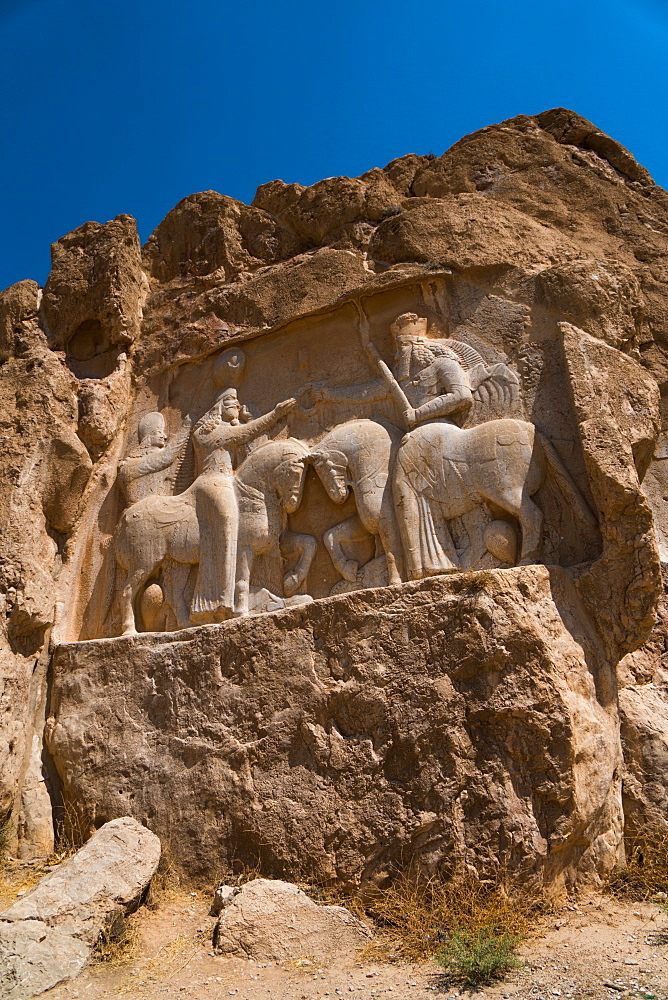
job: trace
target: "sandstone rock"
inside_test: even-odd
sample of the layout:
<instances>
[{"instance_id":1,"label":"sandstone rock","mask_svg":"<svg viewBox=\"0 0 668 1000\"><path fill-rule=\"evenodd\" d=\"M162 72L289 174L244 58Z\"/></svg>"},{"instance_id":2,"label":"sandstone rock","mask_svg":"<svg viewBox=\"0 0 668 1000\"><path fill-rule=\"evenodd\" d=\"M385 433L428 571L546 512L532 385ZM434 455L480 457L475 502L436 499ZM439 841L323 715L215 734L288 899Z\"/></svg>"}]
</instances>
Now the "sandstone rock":
<instances>
[{"instance_id":1,"label":"sandstone rock","mask_svg":"<svg viewBox=\"0 0 668 1000\"><path fill-rule=\"evenodd\" d=\"M41 802L22 800L21 785L35 780L30 762L34 734L41 738L48 657L38 654L55 616L57 577L65 557L67 538L75 527L93 467L88 449L96 459L117 429L126 404L126 377L111 401L104 379L98 387L96 380L115 371L121 350L137 335L148 284L141 267L136 226L128 215L102 226L92 222L65 237L52 247L53 268L43 294L35 282L21 282L0 295L0 402L3 415L0 502L0 598L4 613L0 637L0 701L3 723L0 729L0 816L12 811L10 831L13 838L18 830L35 851L49 834L44 822L44 785L38 792ZM92 382L78 384L77 378L90 375ZM65 355L49 350L48 341ZM34 820L40 829L29 830Z\"/></svg>"},{"instance_id":2,"label":"sandstone rock","mask_svg":"<svg viewBox=\"0 0 668 1000\"><path fill-rule=\"evenodd\" d=\"M632 837L640 837L649 830L668 830L668 598L665 591L658 608L657 622L648 640L637 650L627 655L618 665L620 722L624 760L623 797L625 820Z\"/></svg>"},{"instance_id":3,"label":"sandstone rock","mask_svg":"<svg viewBox=\"0 0 668 1000\"><path fill-rule=\"evenodd\" d=\"M370 256L379 263L394 264L409 261L455 268L491 268L530 267L539 264L548 265L577 255L577 250L563 237L512 208L494 204L480 194L464 194L446 199L413 199L403 204L402 210L379 224L372 238L369 249Z\"/></svg>"},{"instance_id":4,"label":"sandstone rock","mask_svg":"<svg viewBox=\"0 0 668 1000\"><path fill-rule=\"evenodd\" d=\"M358 949L370 941L371 934L364 924L343 907L317 904L295 885L284 881L259 878L245 884L225 906L214 929L213 940L214 949L221 955L234 955L266 961L283 961L308 956L320 960L326 960L342 952Z\"/></svg>"},{"instance_id":5,"label":"sandstone rock","mask_svg":"<svg viewBox=\"0 0 668 1000\"><path fill-rule=\"evenodd\" d=\"M67 352L68 363L78 378L100 378L111 374L116 366L118 355L139 333L142 310L148 290L148 282L142 268L135 220L129 215L121 215L106 224L88 223L63 237L52 246L52 269L43 294L41 309L52 345Z\"/></svg>"},{"instance_id":6,"label":"sandstone rock","mask_svg":"<svg viewBox=\"0 0 668 1000\"><path fill-rule=\"evenodd\" d=\"M359 257L343 250L324 248L313 253L297 257L281 267L260 273L239 286L226 286L211 291L203 299L203 305L219 315L228 317L236 324L271 328L302 315L307 315L325 307L330 307L343 296L366 283L370 275Z\"/></svg>"},{"instance_id":7,"label":"sandstone rock","mask_svg":"<svg viewBox=\"0 0 668 1000\"><path fill-rule=\"evenodd\" d=\"M646 302L646 319L649 335L643 356L663 382L666 376L662 361L666 347L651 348L651 343L663 344L667 318L664 290L666 266L666 244L661 232L668 208L665 191L630 179L635 170L628 160L618 161L611 151L611 162L603 155L578 145L599 130L572 112L556 109L534 117L522 116L480 130L460 140L444 154L425 163L416 175L411 189L414 196L441 198L458 193L479 191L493 203L505 203L555 229L580 246L584 257L619 261L631 267L640 283ZM618 171L612 162L625 166L629 174Z\"/></svg>"},{"instance_id":8,"label":"sandstone rock","mask_svg":"<svg viewBox=\"0 0 668 1000\"><path fill-rule=\"evenodd\" d=\"M156 871L160 857L160 843L157 837L130 817L122 817L105 825L73 856L41 880L38 885L0 915L0 997L32 997L78 974L88 958L106 923L114 914L128 911L136 906Z\"/></svg>"},{"instance_id":9,"label":"sandstone rock","mask_svg":"<svg viewBox=\"0 0 668 1000\"><path fill-rule=\"evenodd\" d=\"M31 754L23 780L18 830L19 854L22 859L37 857L42 858L52 856L54 849L54 820L51 799L47 785L47 775L42 759L42 732L33 732Z\"/></svg>"},{"instance_id":10,"label":"sandstone rock","mask_svg":"<svg viewBox=\"0 0 668 1000\"><path fill-rule=\"evenodd\" d=\"M646 169L639 165L631 153L615 140L601 132L587 120L566 109L558 108L537 115L536 120L545 130L549 132L561 143L591 149L607 160L613 167L632 181L637 181L645 185L652 186L654 182Z\"/></svg>"},{"instance_id":11,"label":"sandstone rock","mask_svg":"<svg viewBox=\"0 0 668 1000\"><path fill-rule=\"evenodd\" d=\"M436 157L421 156L414 154L408 154L392 161L383 168L388 178L400 194L406 197L413 193L412 188L414 179L419 169Z\"/></svg>"},{"instance_id":12,"label":"sandstone rock","mask_svg":"<svg viewBox=\"0 0 668 1000\"><path fill-rule=\"evenodd\" d=\"M79 386L79 421L77 431L93 460L97 460L113 441L125 414L129 390L130 376L124 353L117 357L117 368L105 378L95 379L81 379Z\"/></svg>"},{"instance_id":13,"label":"sandstone rock","mask_svg":"<svg viewBox=\"0 0 668 1000\"><path fill-rule=\"evenodd\" d=\"M561 319L572 320L574 316L587 316L588 333L599 337L611 346L623 351L637 350L642 333L644 310L644 302L638 278L626 267L616 262L593 260L579 260L544 270L537 276L537 287L547 306L559 313Z\"/></svg>"},{"instance_id":14,"label":"sandstone rock","mask_svg":"<svg viewBox=\"0 0 668 1000\"><path fill-rule=\"evenodd\" d=\"M16 923L3 923L0 918L0 998L8 1000L27 1000L44 992L61 983L74 978L80 973L90 955L90 948L82 942L37 920L27 920Z\"/></svg>"},{"instance_id":15,"label":"sandstone rock","mask_svg":"<svg viewBox=\"0 0 668 1000\"><path fill-rule=\"evenodd\" d=\"M41 735L44 718L45 681L49 656L39 656L45 635L54 618L56 594L55 576L60 562L58 533L71 531L79 513L82 497L91 473L91 459L77 435L78 407L75 379L48 347L34 316L23 322L26 349L13 352L0 368L0 438L0 606L2 610L0 634L0 816L5 817L15 807L11 830L16 831L21 793L31 758L34 725ZM31 334L25 335L26 324Z\"/></svg>"},{"instance_id":16,"label":"sandstone rock","mask_svg":"<svg viewBox=\"0 0 668 1000\"><path fill-rule=\"evenodd\" d=\"M565 322L559 327L563 338L565 358L570 371L573 398L595 503L601 514L600 523L604 545L601 557L578 578L576 585L613 663L645 641L654 622L656 606L661 592L661 572L651 509L639 486L650 462L659 423L659 402L656 385L637 362ZM628 517L634 527L628 532L623 528Z\"/></svg>"},{"instance_id":17,"label":"sandstone rock","mask_svg":"<svg viewBox=\"0 0 668 1000\"><path fill-rule=\"evenodd\" d=\"M136 905L157 869L161 851L159 839L149 830L131 817L125 816L102 825L79 851L40 881L38 885L0 914L0 923L15 923L21 921L40 921L80 940L92 947L97 941L106 920L111 912Z\"/></svg>"},{"instance_id":18,"label":"sandstone rock","mask_svg":"<svg viewBox=\"0 0 668 1000\"><path fill-rule=\"evenodd\" d=\"M259 186L253 200L253 207L263 210L276 217L297 204L302 193L306 189L304 185L293 183L286 183L281 180L277 179Z\"/></svg>"},{"instance_id":19,"label":"sandstone rock","mask_svg":"<svg viewBox=\"0 0 668 1000\"><path fill-rule=\"evenodd\" d=\"M375 168L358 178L339 177L325 179L309 187L299 189L296 185L279 186L282 182L273 182L258 189L252 205L278 211L278 218L303 241L305 249L326 244L343 248L365 247L373 230L372 222L378 222L391 207L396 207L400 198L397 190L385 172Z\"/></svg>"},{"instance_id":20,"label":"sandstone rock","mask_svg":"<svg viewBox=\"0 0 668 1000\"><path fill-rule=\"evenodd\" d=\"M664 696L657 668L666 646L663 625L649 637L661 588L659 552L668 551L666 446L668 371L668 198L624 148L573 112L557 109L480 129L438 157L409 154L357 178L330 178L308 187L276 181L260 187L252 207L211 191L187 197L162 222L140 255L132 219L88 224L58 242L47 288L24 282L0 295L0 397L6 432L0 491L1 674L0 811L32 852L48 829L47 787L38 778L52 751L67 801L89 825L130 811L171 839L182 868L212 878L212 843L223 860L241 856L267 874L373 882L410 856L436 871L456 852L484 872L501 854L556 884L606 870L617 858L621 828L616 673L636 694L621 697L630 739L628 809L650 815L661 754L641 714ZM249 610L248 594L263 595L270 614L180 635L164 631ZM199 579L215 561L226 599L202 597ZM465 431L478 449L457 460L448 448ZM129 462L144 481L132 497L121 487ZM51 692L48 750L39 752L48 688ZM409 578L446 570L453 578L409 584ZM163 631L121 640L133 628ZM526 465L519 441L533 441ZM240 453L222 455L233 437ZM311 598L309 606L272 609ZM412 718L411 697L425 716Z\"/></svg>"},{"instance_id":21,"label":"sandstone rock","mask_svg":"<svg viewBox=\"0 0 668 1000\"><path fill-rule=\"evenodd\" d=\"M218 916L223 910L241 890L241 887L237 887L221 884L215 892L211 907L209 912L211 916Z\"/></svg>"},{"instance_id":22,"label":"sandstone rock","mask_svg":"<svg viewBox=\"0 0 668 1000\"><path fill-rule=\"evenodd\" d=\"M212 191L205 191L185 198L168 214L149 239L143 251L150 273L162 282L197 275L210 275L215 271L224 282L240 272L284 260L298 252L299 248L290 232L267 213Z\"/></svg>"},{"instance_id":23,"label":"sandstone rock","mask_svg":"<svg viewBox=\"0 0 668 1000\"><path fill-rule=\"evenodd\" d=\"M624 755L623 802L627 829L633 835L641 835L651 829L668 829L668 676L664 673L663 678L655 683L624 686L620 691L619 699L621 730Z\"/></svg>"},{"instance_id":24,"label":"sandstone rock","mask_svg":"<svg viewBox=\"0 0 668 1000\"><path fill-rule=\"evenodd\" d=\"M46 347L46 340L37 322L41 290L37 283L29 280L17 283L0 293L0 365L16 354L26 353L35 341Z\"/></svg>"},{"instance_id":25,"label":"sandstone rock","mask_svg":"<svg viewBox=\"0 0 668 1000\"><path fill-rule=\"evenodd\" d=\"M115 640L116 656L109 657L109 641L60 646L55 658L53 714L47 740L62 778L66 800L86 815L105 819L131 811L170 838L177 863L192 876L212 878L221 864L259 865L269 875L358 884L382 878L413 856L432 872L462 856L483 871L499 859L539 872L548 884L615 865L622 828L618 724L611 667L593 633L577 624L577 599L563 570L525 567L449 577L351 594L221 626ZM123 718L113 707L123 697Z\"/></svg>"},{"instance_id":26,"label":"sandstone rock","mask_svg":"<svg viewBox=\"0 0 668 1000\"><path fill-rule=\"evenodd\" d=\"M657 440L649 467L642 484L643 492L649 502L653 515L658 548L662 564L668 565L668 435L663 428ZM665 417L662 413L662 427L665 426ZM666 632L664 627L662 634Z\"/></svg>"}]
</instances>

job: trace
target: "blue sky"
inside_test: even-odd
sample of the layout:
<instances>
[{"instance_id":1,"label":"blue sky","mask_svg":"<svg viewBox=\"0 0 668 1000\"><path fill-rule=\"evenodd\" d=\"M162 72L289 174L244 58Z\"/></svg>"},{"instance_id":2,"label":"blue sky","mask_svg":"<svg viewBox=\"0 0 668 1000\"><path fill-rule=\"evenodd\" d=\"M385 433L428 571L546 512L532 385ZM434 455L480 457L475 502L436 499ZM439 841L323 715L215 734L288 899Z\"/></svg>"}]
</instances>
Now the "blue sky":
<instances>
[{"instance_id":1,"label":"blue sky","mask_svg":"<svg viewBox=\"0 0 668 1000\"><path fill-rule=\"evenodd\" d=\"M668 186L668 0L556 0L548 5L526 0L481 0L471 5L449 0L366 0L254 2L207 0L0 0L0 127L4 146L0 160L0 211L4 237L0 245L0 288L27 276L44 283L49 269L49 243L88 220L105 221L122 212L136 216L143 241L180 198L208 187L248 202L259 184L276 177L308 184L327 176L358 173L409 152L440 154L461 136L496 121L557 106L571 107L626 145L662 185Z\"/></svg>"}]
</instances>

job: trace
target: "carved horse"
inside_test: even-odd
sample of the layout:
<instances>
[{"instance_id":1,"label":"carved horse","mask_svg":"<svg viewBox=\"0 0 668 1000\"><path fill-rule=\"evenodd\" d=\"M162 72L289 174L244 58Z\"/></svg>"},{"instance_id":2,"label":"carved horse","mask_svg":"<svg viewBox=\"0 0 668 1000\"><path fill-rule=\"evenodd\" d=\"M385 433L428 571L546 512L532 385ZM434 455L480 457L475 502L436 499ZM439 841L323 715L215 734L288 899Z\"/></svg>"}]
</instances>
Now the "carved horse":
<instances>
[{"instance_id":1,"label":"carved horse","mask_svg":"<svg viewBox=\"0 0 668 1000\"><path fill-rule=\"evenodd\" d=\"M529 422L506 418L488 421L467 430L443 421L424 424L405 435L397 452L393 476L393 493L409 579L457 570L459 566L446 522L467 513L483 503L515 516L521 528L520 566L538 561L543 515L532 499L550 472L563 496L583 523L595 528L596 520L551 443Z\"/></svg>"},{"instance_id":2,"label":"carved horse","mask_svg":"<svg viewBox=\"0 0 668 1000\"><path fill-rule=\"evenodd\" d=\"M325 531L324 541L335 566L346 580L356 583L359 564L346 556L341 545L358 538L361 524L376 540L376 555L386 555L389 584L401 583L402 560L401 539L397 525L391 488L390 473L395 453L401 437L401 433L369 419L357 419L341 424L328 433L311 453L310 458L319 477L330 498L337 503L343 503L352 489L358 513Z\"/></svg>"},{"instance_id":3,"label":"carved horse","mask_svg":"<svg viewBox=\"0 0 668 1000\"><path fill-rule=\"evenodd\" d=\"M247 614L250 575L255 557L261 554L280 557L281 538L289 550L300 554L295 569L284 577L284 587L287 597L295 593L307 575L316 547L314 538L284 531L288 514L297 509L302 499L305 477L307 450L297 439L271 441L251 453L241 464L235 474L235 491L240 509L235 597L235 615ZM123 634L134 634L136 630L134 606L138 593L160 568L171 564L179 583L171 586L169 596L179 628L188 627L190 613L184 594L189 568L199 562L199 528L196 515L194 485L177 496L149 496L126 509L121 518L114 540L116 563L126 573L121 595L121 615Z\"/></svg>"}]
</instances>

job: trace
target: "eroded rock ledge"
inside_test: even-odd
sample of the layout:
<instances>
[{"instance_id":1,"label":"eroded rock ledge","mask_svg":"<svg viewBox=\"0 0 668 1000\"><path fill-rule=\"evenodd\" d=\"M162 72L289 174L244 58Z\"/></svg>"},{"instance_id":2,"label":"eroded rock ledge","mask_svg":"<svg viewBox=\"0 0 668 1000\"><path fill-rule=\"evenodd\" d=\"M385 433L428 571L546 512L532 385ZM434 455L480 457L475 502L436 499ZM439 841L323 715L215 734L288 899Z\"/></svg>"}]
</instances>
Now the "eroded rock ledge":
<instances>
[{"instance_id":1,"label":"eroded rock ledge","mask_svg":"<svg viewBox=\"0 0 668 1000\"><path fill-rule=\"evenodd\" d=\"M490 871L501 861L538 875L548 884L607 869L616 863L622 832L620 750L614 681L595 635L583 629L572 585L563 569L537 566L457 575L326 599L309 605L224 625L62 645L54 656L53 714L47 726L48 744L62 779L66 800L94 826L128 812L151 827L190 876L211 878L233 865L259 865L266 875L340 880L347 883L378 882L414 856L429 870L462 858Z\"/></svg>"}]
</instances>

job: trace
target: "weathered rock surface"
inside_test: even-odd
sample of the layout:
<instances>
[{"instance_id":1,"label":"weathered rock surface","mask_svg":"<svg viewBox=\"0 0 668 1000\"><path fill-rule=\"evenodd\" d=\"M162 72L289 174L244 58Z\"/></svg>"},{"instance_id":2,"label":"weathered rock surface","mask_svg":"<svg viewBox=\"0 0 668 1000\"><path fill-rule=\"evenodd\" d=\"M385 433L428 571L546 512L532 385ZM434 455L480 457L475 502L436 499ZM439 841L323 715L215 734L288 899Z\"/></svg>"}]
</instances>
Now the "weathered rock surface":
<instances>
[{"instance_id":1,"label":"weathered rock surface","mask_svg":"<svg viewBox=\"0 0 668 1000\"><path fill-rule=\"evenodd\" d=\"M46 339L38 324L38 313L41 296L41 289L35 281L26 280L9 287L0 294L0 365L11 358L29 352L31 347L39 342L46 348Z\"/></svg>"},{"instance_id":2,"label":"weathered rock surface","mask_svg":"<svg viewBox=\"0 0 668 1000\"><path fill-rule=\"evenodd\" d=\"M75 855L41 880L37 886L0 915L0 997L25 998L34 996L77 974L86 962L106 923L113 914L127 912L138 904L158 866L161 850L158 838L134 819L124 816L104 825Z\"/></svg>"},{"instance_id":3,"label":"weathered rock surface","mask_svg":"<svg viewBox=\"0 0 668 1000\"><path fill-rule=\"evenodd\" d=\"M11 833L21 822L21 793L33 755L33 734L37 732L41 749L48 654L39 656L54 617L57 573L63 558L64 540L74 527L92 467L90 456L76 433L78 421L77 382L58 356L49 350L37 319L38 289L33 282L23 282L0 295L0 317L4 317L6 355L0 369L0 606L0 815L6 817L13 810ZM42 826L35 830L36 847L40 852L49 834Z\"/></svg>"},{"instance_id":4,"label":"weathered rock surface","mask_svg":"<svg viewBox=\"0 0 668 1000\"><path fill-rule=\"evenodd\" d=\"M663 625L650 636L661 588L658 552L668 553L668 408L668 298L668 196L621 145L573 112L555 109L490 126L460 140L440 157L408 155L356 178L329 178L309 187L276 181L260 186L251 207L212 191L189 195L171 211L140 253L134 219L87 224L57 241L46 289L26 280L0 294L0 405L4 423L0 473L0 812L29 855L49 844L49 804L58 800L55 766L66 798L90 825L129 811L178 845L178 862L193 873L213 873L212 842L222 858L260 861L267 874L311 873L352 882L378 878L411 853L436 867L457 849L482 867L500 853L533 865L549 881L607 869L617 856L621 827L616 665L623 656L621 706L627 751L624 799L630 821L661 820L664 737L656 730L666 695L655 668L667 645ZM598 524L584 529L552 483L535 495L543 514L542 561L556 568L522 567L345 596L264 619L196 631L72 645L72 640L119 634L113 542L124 504L116 479L119 464L135 447L141 417L159 411L171 440L210 408L215 360L223 345L244 345L250 374L239 399L265 414L279 400L367 382L376 375L363 346L365 334L391 363L390 322L408 309L517 375L522 414L553 446ZM354 516L354 502L335 507L309 473L304 493L316 514L297 512L289 529L318 538L319 548L306 589L317 598L331 592L338 579L321 539L333 523ZM280 433L309 442L342 420L339 404L322 402L288 421ZM177 493L192 483L195 464L191 446L171 480ZM396 410L360 407L353 415L398 423ZM394 635L404 614L424 654ZM58 648L52 668L47 646L53 623ZM53 670L53 701L46 706L47 671ZM488 602L484 627L471 608ZM41 743L45 714L50 714L48 748Z\"/></svg>"},{"instance_id":5,"label":"weathered rock surface","mask_svg":"<svg viewBox=\"0 0 668 1000\"><path fill-rule=\"evenodd\" d=\"M307 956L321 961L343 952L358 949L368 943L371 934L365 925L344 907L318 904L295 885L284 881L259 878L247 883L227 902L214 928L213 937L214 950L221 955L233 955L267 961L285 961Z\"/></svg>"},{"instance_id":6,"label":"weathered rock surface","mask_svg":"<svg viewBox=\"0 0 668 1000\"><path fill-rule=\"evenodd\" d=\"M81 971L90 955L90 948L84 943L61 931L51 928L41 921L26 920L16 923L0 923L0 997L15 1000L27 1000L48 990L60 983L76 977Z\"/></svg>"},{"instance_id":7,"label":"weathered rock surface","mask_svg":"<svg viewBox=\"0 0 668 1000\"><path fill-rule=\"evenodd\" d=\"M573 878L577 870L601 870L615 863L622 830L620 756L614 675L592 630L578 624L573 586L561 569L527 568L435 579L388 590L368 590L241 622L177 633L60 646L55 658L53 714L47 739L62 776L66 797L97 823L130 810L173 844L174 854L191 875L213 877L221 865L258 864L266 874L356 882L383 881L394 865L415 856L432 871L462 856L484 870L500 857L542 873L547 882Z\"/></svg>"},{"instance_id":8,"label":"weathered rock surface","mask_svg":"<svg viewBox=\"0 0 668 1000\"><path fill-rule=\"evenodd\" d=\"M618 670L620 687L619 704L622 743L624 756L623 797L625 819L629 832L634 836L640 836L649 830L665 830L668 823L668 601L664 595L659 605L657 621L649 640L619 663Z\"/></svg>"},{"instance_id":9,"label":"weathered rock surface","mask_svg":"<svg viewBox=\"0 0 668 1000\"><path fill-rule=\"evenodd\" d=\"M139 241L135 221L131 216L121 215L106 224L87 223L63 237L52 246L52 269L44 290L41 307L43 317L52 345L66 351L68 362L77 376L99 378L110 374L115 369L117 352L129 345L139 333L143 306L148 290L148 280L142 269Z\"/></svg>"},{"instance_id":10,"label":"weathered rock surface","mask_svg":"<svg viewBox=\"0 0 668 1000\"><path fill-rule=\"evenodd\" d=\"M269 214L213 191L207 191L184 198L166 217L149 239L143 251L150 273L160 281L183 280L193 276L208 276L214 273L221 282L236 277L240 272L287 259L299 252L299 244L288 230Z\"/></svg>"},{"instance_id":11,"label":"weathered rock surface","mask_svg":"<svg viewBox=\"0 0 668 1000\"><path fill-rule=\"evenodd\" d=\"M97 940L105 921L114 908L125 907L137 903L156 871L161 853L160 841L153 833L130 816L123 816L103 825L77 853L40 881L38 885L0 915L1 922L37 920L73 936L92 946Z\"/></svg>"},{"instance_id":12,"label":"weathered rock surface","mask_svg":"<svg viewBox=\"0 0 668 1000\"><path fill-rule=\"evenodd\" d=\"M668 814L668 675L664 674L662 680L644 685L627 685L620 690L619 702L624 761L623 801L627 828L632 834L640 835L649 829L659 829L666 826Z\"/></svg>"}]
</instances>

